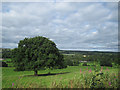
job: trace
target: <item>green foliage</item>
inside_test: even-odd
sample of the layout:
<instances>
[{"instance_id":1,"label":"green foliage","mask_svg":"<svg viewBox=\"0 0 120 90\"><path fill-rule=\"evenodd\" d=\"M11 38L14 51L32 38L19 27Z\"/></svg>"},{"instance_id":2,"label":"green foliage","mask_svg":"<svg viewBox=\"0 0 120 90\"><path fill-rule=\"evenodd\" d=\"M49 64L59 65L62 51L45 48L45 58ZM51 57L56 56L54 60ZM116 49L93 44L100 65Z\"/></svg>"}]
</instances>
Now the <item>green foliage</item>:
<instances>
[{"instance_id":1,"label":"green foliage","mask_svg":"<svg viewBox=\"0 0 120 90\"><path fill-rule=\"evenodd\" d=\"M88 88L92 90L96 89L100 88L98 89L102 89L105 88L103 89L112 88L110 89L114 88L115 90L119 87L118 84L118 78L114 78L117 76L115 75L112 76L109 72L110 75L109 76L106 72L105 74L101 73L96 74L96 75L92 73L88 73L84 74L83 73L78 77L80 78L75 77L69 80L67 84L65 84L61 81L60 80L58 84L57 81L53 81L52 84L52 88L67 88L65 89L70 88L81 88L85 89Z\"/></svg>"},{"instance_id":2,"label":"green foliage","mask_svg":"<svg viewBox=\"0 0 120 90\"><path fill-rule=\"evenodd\" d=\"M69 62L71 60L77 61L75 60L82 61L96 61L100 62L98 61L103 60L104 63L104 61L108 61L108 60L113 63L117 65L117 63L118 65L120 61L119 58L119 53L115 52L101 52L87 51L74 51L64 50L60 50L60 53L64 54L66 60L67 59L69 58ZM86 57L82 57L85 55L86 55Z\"/></svg>"},{"instance_id":3,"label":"green foliage","mask_svg":"<svg viewBox=\"0 0 120 90\"><path fill-rule=\"evenodd\" d=\"M100 63L101 66L108 66L112 67L112 63L109 58L101 58Z\"/></svg>"},{"instance_id":4,"label":"green foliage","mask_svg":"<svg viewBox=\"0 0 120 90\"><path fill-rule=\"evenodd\" d=\"M105 84L104 86L103 81L104 77L103 79L104 73L102 72L100 72L100 67L98 66L94 68L95 72L96 73L93 73L91 80L90 88L94 89L95 88L105 88Z\"/></svg>"},{"instance_id":5,"label":"green foliage","mask_svg":"<svg viewBox=\"0 0 120 90\"><path fill-rule=\"evenodd\" d=\"M11 58L12 51L11 53L12 50L10 49L2 49L2 58Z\"/></svg>"},{"instance_id":6,"label":"green foliage","mask_svg":"<svg viewBox=\"0 0 120 90\"><path fill-rule=\"evenodd\" d=\"M83 66L88 66L87 63L83 63Z\"/></svg>"},{"instance_id":7,"label":"green foliage","mask_svg":"<svg viewBox=\"0 0 120 90\"><path fill-rule=\"evenodd\" d=\"M12 52L12 58L13 62L15 65L16 70L18 71L31 70L36 71L40 69L52 68L56 68L57 70L57 68L62 69L60 68L65 68L63 56L59 53L59 51L56 46L54 42L51 41L47 38L39 36L32 38L25 38L25 39L20 41L18 45L18 48L15 48Z\"/></svg>"},{"instance_id":8,"label":"green foliage","mask_svg":"<svg viewBox=\"0 0 120 90\"><path fill-rule=\"evenodd\" d=\"M8 67L14 67L14 65L11 59L9 58L5 58L7 59L1 60L7 63L8 65Z\"/></svg>"},{"instance_id":9,"label":"green foliage","mask_svg":"<svg viewBox=\"0 0 120 90\"><path fill-rule=\"evenodd\" d=\"M76 55L72 54L74 55L67 55L65 54L64 56L65 64L69 66L79 66L79 57L81 56Z\"/></svg>"},{"instance_id":10,"label":"green foliage","mask_svg":"<svg viewBox=\"0 0 120 90\"><path fill-rule=\"evenodd\" d=\"M0 67L8 67L8 64L6 62L0 61Z\"/></svg>"}]
</instances>

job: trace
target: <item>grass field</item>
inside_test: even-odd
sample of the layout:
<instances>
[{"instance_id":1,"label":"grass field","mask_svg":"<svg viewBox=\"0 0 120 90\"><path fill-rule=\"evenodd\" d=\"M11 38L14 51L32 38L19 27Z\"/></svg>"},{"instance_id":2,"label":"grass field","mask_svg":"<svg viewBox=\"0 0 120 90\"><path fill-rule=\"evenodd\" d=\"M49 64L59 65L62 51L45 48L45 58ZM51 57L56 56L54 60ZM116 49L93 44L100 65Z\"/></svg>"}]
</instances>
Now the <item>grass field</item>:
<instances>
[{"instance_id":1,"label":"grass field","mask_svg":"<svg viewBox=\"0 0 120 90\"><path fill-rule=\"evenodd\" d=\"M98 87L98 88L102 86L102 87L111 88L113 87L116 88L118 87L118 70L117 68L109 67L103 67L103 70L101 71L95 72L95 70L94 66L83 66L79 65L81 66L68 66L68 67L64 69L46 70L41 70L38 72L39 76L33 76L34 72L32 71L22 71L18 72L14 71L14 67L3 67L2 70L2 88L83 88ZM97 77L97 74L101 74L99 75ZM50 71L50 74L47 73ZM103 72L103 74L100 73ZM100 66L99 68L101 68Z\"/></svg>"}]
</instances>

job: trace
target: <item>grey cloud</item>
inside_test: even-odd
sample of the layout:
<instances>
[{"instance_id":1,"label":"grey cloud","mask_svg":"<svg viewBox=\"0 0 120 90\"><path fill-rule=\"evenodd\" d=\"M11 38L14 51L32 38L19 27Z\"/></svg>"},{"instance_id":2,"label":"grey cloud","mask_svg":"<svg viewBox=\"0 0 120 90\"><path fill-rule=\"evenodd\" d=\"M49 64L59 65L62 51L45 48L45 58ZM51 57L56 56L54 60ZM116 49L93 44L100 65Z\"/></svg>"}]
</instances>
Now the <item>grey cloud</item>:
<instances>
[{"instance_id":1,"label":"grey cloud","mask_svg":"<svg viewBox=\"0 0 120 90\"><path fill-rule=\"evenodd\" d=\"M3 47L7 47L12 48L17 47L18 42L26 37L32 37L40 35L40 36L44 36L49 38L56 43L58 48L61 49L66 49L97 50L101 50L116 51L117 49L116 45L117 45L118 40L117 39L118 32L117 27L118 29L117 20L117 3L67 3L3 3L3 8L2 15L3 25L2 23L3 29L2 37L3 41Z\"/></svg>"}]
</instances>

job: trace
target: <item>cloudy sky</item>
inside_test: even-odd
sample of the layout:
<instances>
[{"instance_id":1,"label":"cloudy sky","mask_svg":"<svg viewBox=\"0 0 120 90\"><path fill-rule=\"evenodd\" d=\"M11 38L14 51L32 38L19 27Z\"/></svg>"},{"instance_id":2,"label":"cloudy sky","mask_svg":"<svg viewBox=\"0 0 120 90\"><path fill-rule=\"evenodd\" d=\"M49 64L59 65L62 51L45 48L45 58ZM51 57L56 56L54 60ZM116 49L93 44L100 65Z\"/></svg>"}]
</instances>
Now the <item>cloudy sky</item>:
<instances>
[{"instance_id":1,"label":"cloudy sky","mask_svg":"<svg viewBox=\"0 0 120 90\"><path fill-rule=\"evenodd\" d=\"M44 36L55 42L58 48L64 50L76 50L103 51L117 51L118 49L118 3L116 2L113 3L107 2L61 2L57 3L53 2L39 2L35 3L31 2L32 3L24 2L19 3L21 2L13 3L15 2L8 3L10 2L5 2L3 3L2 4L2 11L0 11L2 14L2 47L5 48L13 48L17 47L19 41L24 39L26 37Z\"/></svg>"}]
</instances>

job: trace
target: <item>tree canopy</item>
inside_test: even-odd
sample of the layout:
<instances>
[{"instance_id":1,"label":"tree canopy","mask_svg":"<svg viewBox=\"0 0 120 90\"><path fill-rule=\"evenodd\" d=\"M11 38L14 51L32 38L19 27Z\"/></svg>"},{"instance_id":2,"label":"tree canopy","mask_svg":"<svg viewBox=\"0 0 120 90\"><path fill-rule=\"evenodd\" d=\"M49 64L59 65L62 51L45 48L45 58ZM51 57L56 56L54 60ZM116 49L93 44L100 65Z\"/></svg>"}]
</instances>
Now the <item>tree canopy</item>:
<instances>
[{"instance_id":1,"label":"tree canopy","mask_svg":"<svg viewBox=\"0 0 120 90\"><path fill-rule=\"evenodd\" d=\"M35 71L35 75L37 75L37 70L51 68L59 69L67 67L64 64L64 62L63 55L59 53L59 52L58 48L57 48L55 43L47 38L40 36L36 36L38 37L30 38L25 38L25 39L20 41L18 44L18 48L13 49L12 52L12 59L15 66L15 70L20 71L28 70L32 70Z\"/></svg>"}]
</instances>

